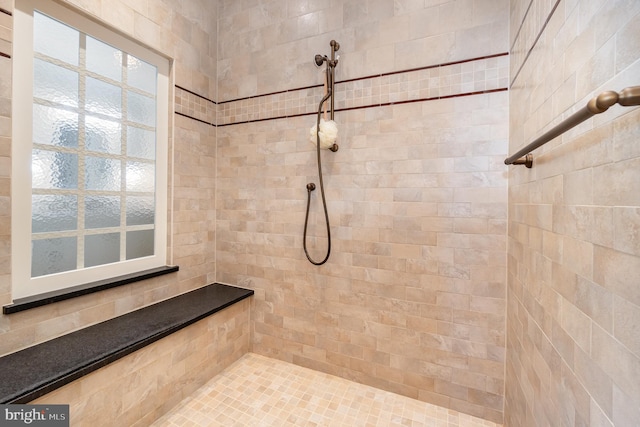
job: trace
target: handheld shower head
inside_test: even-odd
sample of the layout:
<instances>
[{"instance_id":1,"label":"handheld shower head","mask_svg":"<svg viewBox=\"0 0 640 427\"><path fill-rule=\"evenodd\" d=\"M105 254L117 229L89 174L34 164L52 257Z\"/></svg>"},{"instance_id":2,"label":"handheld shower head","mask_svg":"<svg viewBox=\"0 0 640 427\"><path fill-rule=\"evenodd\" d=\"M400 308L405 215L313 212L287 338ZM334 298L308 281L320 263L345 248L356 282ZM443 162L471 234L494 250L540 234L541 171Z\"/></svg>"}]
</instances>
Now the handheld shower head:
<instances>
[{"instance_id":1,"label":"handheld shower head","mask_svg":"<svg viewBox=\"0 0 640 427\"><path fill-rule=\"evenodd\" d=\"M334 40L331 40L330 44L331 48L331 60L328 61L328 63L331 68L335 68L336 67L338 62L339 56L336 56L336 52L340 49L340 46L338 42Z\"/></svg>"},{"instance_id":2,"label":"handheld shower head","mask_svg":"<svg viewBox=\"0 0 640 427\"><path fill-rule=\"evenodd\" d=\"M316 55L315 56L315 63L318 67L322 66L324 62L328 59L327 57L319 54L318 54Z\"/></svg>"}]
</instances>

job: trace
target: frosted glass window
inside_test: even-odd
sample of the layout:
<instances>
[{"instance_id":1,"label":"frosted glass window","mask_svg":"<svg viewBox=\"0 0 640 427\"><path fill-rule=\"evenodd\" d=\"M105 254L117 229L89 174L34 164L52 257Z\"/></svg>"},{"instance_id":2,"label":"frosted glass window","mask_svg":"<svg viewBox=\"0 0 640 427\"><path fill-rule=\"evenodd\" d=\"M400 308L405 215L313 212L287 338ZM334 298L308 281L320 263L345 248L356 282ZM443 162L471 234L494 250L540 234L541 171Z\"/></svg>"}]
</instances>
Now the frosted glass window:
<instances>
[{"instance_id":1,"label":"frosted glass window","mask_svg":"<svg viewBox=\"0 0 640 427\"><path fill-rule=\"evenodd\" d=\"M130 55L127 62L128 84L134 87L154 95L156 94L157 72L157 67Z\"/></svg>"},{"instance_id":2,"label":"frosted glass window","mask_svg":"<svg viewBox=\"0 0 640 427\"><path fill-rule=\"evenodd\" d=\"M120 154L122 147L122 138L121 123L102 119L87 115L85 118L86 134L85 145L86 149L90 151L103 152L113 154Z\"/></svg>"},{"instance_id":3,"label":"frosted glass window","mask_svg":"<svg viewBox=\"0 0 640 427\"><path fill-rule=\"evenodd\" d=\"M127 92L127 117L130 121L143 124L151 127L155 127L155 122L156 110L155 99L132 92Z\"/></svg>"},{"instance_id":4,"label":"frosted glass window","mask_svg":"<svg viewBox=\"0 0 640 427\"><path fill-rule=\"evenodd\" d=\"M79 51L79 39L80 35L78 31L60 22L38 12L34 12L34 51L65 62L74 65L78 65Z\"/></svg>"},{"instance_id":5,"label":"frosted glass window","mask_svg":"<svg viewBox=\"0 0 640 427\"><path fill-rule=\"evenodd\" d=\"M126 171L126 187L127 191L148 192L153 192L155 188L155 169L154 165L150 163L134 162L127 162Z\"/></svg>"},{"instance_id":6,"label":"frosted glass window","mask_svg":"<svg viewBox=\"0 0 640 427\"><path fill-rule=\"evenodd\" d=\"M77 229L78 210L77 201L77 196L73 195L32 195L32 233L51 232L73 230Z\"/></svg>"},{"instance_id":7,"label":"frosted glass window","mask_svg":"<svg viewBox=\"0 0 640 427\"><path fill-rule=\"evenodd\" d=\"M128 260L154 255L154 230L141 230L139 231L130 231L126 233L126 259Z\"/></svg>"},{"instance_id":8,"label":"frosted glass window","mask_svg":"<svg viewBox=\"0 0 640 427\"><path fill-rule=\"evenodd\" d=\"M12 138L18 143L12 145L12 237L11 242L12 298L23 298L160 267L166 264L167 234L167 194L169 117L170 61L126 35L114 31L66 6L67 1L35 0L16 0L16 13L13 17L15 59L10 60L12 100L16 112L11 119Z\"/></svg>"},{"instance_id":9,"label":"frosted glass window","mask_svg":"<svg viewBox=\"0 0 640 427\"><path fill-rule=\"evenodd\" d=\"M85 267L89 267L117 262L120 261L120 233L110 233L108 234L89 235L85 236L85 244L84 263Z\"/></svg>"},{"instance_id":10,"label":"frosted glass window","mask_svg":"<svg viewBox=\"0 0 640 427\"><path fill-rule=\"evenodd\" d=\"M61 109L35 104L33 106L33 142L40 144L44 144L65 147L78 147L78 114Z\"/></svg>"},{"instance_id":11,"label":"frosted glass window","mask_svg":"<svg viewBox=\"0 0 640 427\"><path fill-rule=\"evenodd\" d=\"M34 277L53 274L76 269L77 261L77 237L63 237L50 239L36 240L32 241L32 257L31 276Z\"/></svg>"},{"instance_id":12,"label":"frosted glass window","mask_svg":"<svg viewBox=\"0 0 640 427\"><path fill-rule=\"evenodd\" d=\"M87 156L85 160L85 188L88 190L111 191L120 191L121 187L121 163L119 160L99 157L93 157Z\"/></svg>"},{"instance_id":13,"label":"frosted glass window","mask_svg":"<svg viewBox=\"0 0 640 427\"><path fill-rule=\"evenodd\" d=\"M114 85L87 76L86 81L86 109L91 112L98 113L113 117L120 118L122 109L122 89Z\"/></svg>"},{"instance_id":14,"label":"frosted glass window","mask_svg":"<svg viewBox=\"0 0 640 427\"><path fill-rule=\"evenodd\" d=\"M89 229L113 227L120 226L121 208L120 196L87 196L85 199L85 227Z\"/></svg>"},{"instance_id":15,"label":"frosted glass window","mask_svg":"<svg viewBox=\"0 0 640 427\"><path fill-rule=\"evenodd\" d=\"M127 197L126 206L126 221L128 226L135 225L145 225L154 223L155 211L155 201L153 197Z\"/></svg>"},{"instance_id":16,"label":"frosted glass window","mask_svg":"<svg viewBox=\"0 0 640 427\"><path fill-rule=\"evenodd\" d=\"M155 132L130 126L127 129L127 156L136 157L154 160L155 158L155 154L156 136Z\"/></svg>"},{"instance_id":17,"label":"frosted glass window","mask_svg":"<svg viewBox=\"0 0 640 427\"><path fill-rule=\"evenodd\" d=\"M122 61L123 55L121 51L91 37L87 36L86 41L86 66L88 70L117 81L121 81L122 77Z\"/></svg>"},{"instance_id":18,"label":"frosted glass window","mask_svg":"<svg viewBox=\"0 0 640 427\"><path fill-rule=\"evenodd\" d=\"M34 61L34 97L69 106L77 107L78 103L78 73L36 58Z\"/></svg>"},{"instance_id":19,"label":"frosted glass window","mask_svg":"<svg viewBox=\"0 0 640 427\"><path fill-rule=\"evenodd\" d=\"M55 231L74 230L78 227L78 198L75 196L53 195L33 195L31 203L32 207L31 226L31 231L35 233L46 233Z\"/></svg>"},{"instance_id":20,"label":"frosted glass window","mask_svg":"<svg viewBox=\"0 0 640 427\"><path fill-rule=\"evenodd\" d=\"M32 187L44 189L76 189L78 185L78 158L76 154L65 153L43 150L34 149L32 157Z\"/></svg>"}]
</instances>

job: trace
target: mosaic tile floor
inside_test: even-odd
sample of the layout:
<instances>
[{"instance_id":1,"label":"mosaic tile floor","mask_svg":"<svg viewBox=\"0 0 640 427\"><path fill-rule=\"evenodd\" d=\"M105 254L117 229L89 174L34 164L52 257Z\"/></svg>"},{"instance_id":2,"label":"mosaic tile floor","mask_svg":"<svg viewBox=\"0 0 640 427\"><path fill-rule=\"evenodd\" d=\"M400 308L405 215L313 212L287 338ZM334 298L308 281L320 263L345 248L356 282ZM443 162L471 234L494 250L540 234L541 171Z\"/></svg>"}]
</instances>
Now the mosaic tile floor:
<instances>
[{"instance_id":1,"label":"mosaic tile floor","mask_svg":"<svg viewBox=\"0 0 640 427\"><path fill-rule=\"evenodd\" d=\"M154 427L251 426L367 426L491 427L501 427L494 423L357 383L277 360L254 354L247 354L222 373L214 378L175 408L153 424Z\"/></svg>"}]
</instances>

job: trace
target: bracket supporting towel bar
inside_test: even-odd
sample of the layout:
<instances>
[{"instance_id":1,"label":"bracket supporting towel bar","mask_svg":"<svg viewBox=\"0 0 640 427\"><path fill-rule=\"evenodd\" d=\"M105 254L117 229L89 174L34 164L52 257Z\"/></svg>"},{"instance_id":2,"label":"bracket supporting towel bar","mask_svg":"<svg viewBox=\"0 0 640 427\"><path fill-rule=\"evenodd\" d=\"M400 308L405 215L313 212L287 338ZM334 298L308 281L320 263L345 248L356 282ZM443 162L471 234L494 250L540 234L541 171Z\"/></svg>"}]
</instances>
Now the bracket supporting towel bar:
<instances>
[{"instance_id":1,"label":"bracket supporting towel bar","mask_svg":"<svg viewBox=\"0 0 640 427\"><path fill-rule=\"evenodd\" d=\"M620 93L613 91L607 91L600 94L588 102L586 106L582 108L562 122L511 156L505 159L504 163L507 165L524 165L528 168L531 168L533 164L533 157L531 152L553 139L581 123L594 115L602 113L608 110L608 108L617 103L622 106L636 106L640 105L640 86L634 86L623 89Z\"/></svg>"}]
</instances>

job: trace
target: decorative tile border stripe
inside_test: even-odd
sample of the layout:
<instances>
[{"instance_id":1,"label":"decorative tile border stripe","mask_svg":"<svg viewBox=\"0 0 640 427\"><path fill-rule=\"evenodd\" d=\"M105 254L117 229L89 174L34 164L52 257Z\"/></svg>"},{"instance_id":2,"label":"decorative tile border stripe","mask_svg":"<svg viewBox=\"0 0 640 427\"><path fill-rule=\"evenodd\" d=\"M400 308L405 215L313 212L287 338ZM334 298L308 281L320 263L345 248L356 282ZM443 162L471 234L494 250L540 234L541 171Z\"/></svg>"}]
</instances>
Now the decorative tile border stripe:
<instances>
[{"instance_id":1,"label":"decorative tile border stripe","mask_svg":"<svg viewBox=\"0 0 640 427\"><path fill-rule=\"evenodd\" d=\"M216 118L216 103L212 100L176 85L175 88L175 113L187 117L192 118L201 122L209 124L215 124Z\"/></svg>"},{"instance_id":2,"label":"decorative tile border stripe","mask_svg":"<svg viewBox=\"0 0 640 427\"><path fill-rule=\"evenodd\" d=\"M202 123L205 124L216 127L216 124L206 121L202 120L180 112L176 111L174 111L174 113L180 116L194 120Z\"/></svg>"},{"instance_id":3,"label":"decorative tile border stripe","mask_svg":"<svg viewBox=\"0 0 640 427\"><path fill-rule=\"evenodd\" d=\"M361 80L352 81L336 86L336 108L341 109L346 109L362 105L381 105L389 103L394 104L402 101L436 99L453 95L479 92L506 87L508 83L508 56L496 57L419 69L401 73L397 73Z\"/></svg>"},{"instance_id":4,"label":"decorative tile border stripe","mask_svg":"<svg viewBox=\"0 0 640 427\"><path fill-rule=\"evenodd\" d=\"M513 73L513 77L510 82L510 87L512 87L527 61L551 19L559 5L561 0L556 0L556 1L537 34L530 47L526 49L526 53L524 52L520 53L519 57L524 53L524 59L517 65L517 71ZM518 36L520 36L520 32L526 24L525 23L528 14L531 8L528 8L518 31ZM518 41L518 37L516 37L511 48L512 55L514 52L514 48Z\"/></svg>"},{"instance_id":5,"label":"decorative tile border stripe","mask_svg":"<svg viewBox=\"0 0 640 427\"><path fill-rule=\"evenodd\" d=\"M239 124L243 124L259 122L266 121L298 117L315 115L315 112L308 112L304 113L289 115L279 116L263 118L248 120L241 122L235 122L224 124L219 124L215 127L221 127L234 125ZM336 112L341 110L336 109Z\"/></svg>"},{"instance_id":6,"label":"decorative tile border stripe","mask_svg":"<svg viewBox=\"0 0 640 427\"><path fill-rule=\"evenodd\" d=\"M248 98L230 102L222 103L218 104L218 116L217 123L219 126L245 122L259 121L267 119L284 118L299 115L309 114L316 111L318 102L322 95L323 85L317 86L295 91L288 91Z\"/></svg>"},{"instance_id":7,"label":"decorative tile border stripe","mask_svg":"<svg viewBox=\"0 0 640 427\"><path fill-rule=\"evenodd\" d=\"M175 89L176 88L189 93L204 100L208 101L214 104L217 104L217 102L195 92L185 88L179 85L175 85Z\"/></svg>"},{"instance_id":8,"label":"decorative tile border stripe","mask_svg":"<svg viewBox=\"0 0 640 427\"><path fill-rule=\"evenodd\" d=\"M341 108L336 108L335 111L337 112L361 109L380 107L403 104L429 101L452 98L469 96L499 92L508 91L508 87L503 87L499 88L486 90L441 96L425 98L412 99L396 102L390 102L379 104L365 105L353 107ZM290 118L315 115L317 112L308 112L299 114L280 116L264 118L231 123L214 125L214 126L219 127L229 126L239 124L243 124L266 121L280 119Z\"/></svg>"},{"instance_id":9,"label":"decorative tile border stripe","mask_svg":"<svg viewBox=\"0 0 640 427\"><path fill-rule=\"evenodd\" d=\"M335 112L377 107L381 107L395 105L411 103L417 102L421 102L445 99L469 96L492 93L506 91L509 89L506 87L469 92L445 95L432 97L411 99L406 100L402 101L392 102L352 107L342 108L339 109L337 107ZM311 114L316 114L314 113L308 113Z\"/></svg>"},{"instance_id":10,"label":"decorative tile border stripe","mask_svg":"<svg viewBox=\"0 0 640 427\"><path fill-rule=\"evenodd\" d=\"M11 56L10 55L3 52L0 52L0 57L3 57L11 59Z\"/></svg>"},{"instance_id":11,"label":"decorative tile border stripe","mask_svg":"<svg viewBox=\"0 0 640 427\"><path fill-rule=\"evenodd\" d=\"M508 51L502 53L478 57L455 61L444 63L425 66L408 69L389 72L371 75L363 77L359 77L340 81L336 81L336 84L346 83L354 81L363 80L379 77L389 76L397 74L401 74L411 72L424 70L454 65L477 61L485 59L496 58L509 55Z\"/></svg>"},{"instance_id":12,"label":"decorative tile border stripe","mask_svg":"<svg viewBox=\"0 0 640 427\"><path fill-rule=\"evenodd\" d=\"M530 1L524 14L521 21L515 36L512 44L510 47L510 52L512 52L513 51L516 44L517 43L523 28L524 24L533 4L533 0L530 0Z\"/></svg>"},{"instance_id":13,"label":"decorative tile border stripe","mask_svg":"<svg viewBox=\"0 0 640 427\"><path fill-rule=\"evenodd\" d=\"M492 55L398 71L344 80L336 82L335 107L337 112L407 103L476 95L508 90L509 78L509 53L501 53ZM175 114L214 126L224 126L304 116L316 114L318 103L323 94L323 84L309 86L218 102L177 85L175 87Z\"/></svg>"},{"instance_id":14,"label":"decorative tile border stripe","mask_svg":"<svg viewBox=\"0 0 640 427\"><path fill-rule=\"evenodd\" d=\"M2 8L0 8L0 13L3 13L7 15L12 16L12 12L6 9Z\"/></svg>"},{"instance_id":15,"label":"decorative tile border stripe","mask_svg":"<svg viewBox=\"0 0 640 427\"><path fill-rule=\"evenodd\" d=\"M337 111L365 108L411 102L418 102L460 96L465 96L507 89L509 82L509 59L508 52L494 55L388 73L336 82L335 105ZM222 126L315 114L323 92L322 84L303 88L250 97L218 103L217 125Z\"/></svg>"},{"instance_id":16,"label":"decorative tile border stripe","mask_svg":"<svg viewBox=\"0 0 640 427\"><path fill-rule=\"evenodd\" d=\"M218 102L217 104L222 104L246 100L268 96L282 94L289 92L294 92L299 90L303 90L316 88L323 87L322 83L317 85L314 85L298 88L279 91L256 95L249 96L235 99L223 101ZM340 82L336 82L337 85Z\"/></svg>"}]
</instances>

